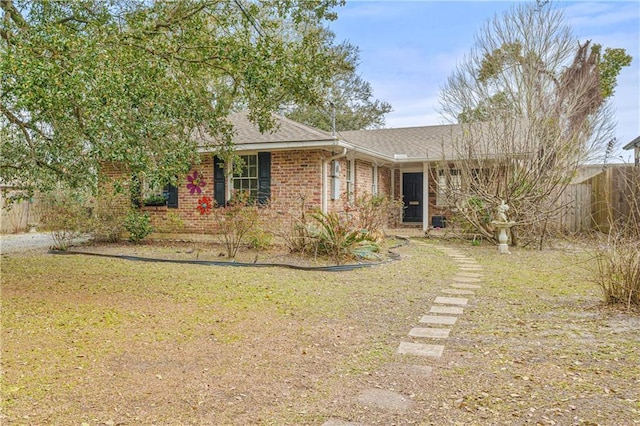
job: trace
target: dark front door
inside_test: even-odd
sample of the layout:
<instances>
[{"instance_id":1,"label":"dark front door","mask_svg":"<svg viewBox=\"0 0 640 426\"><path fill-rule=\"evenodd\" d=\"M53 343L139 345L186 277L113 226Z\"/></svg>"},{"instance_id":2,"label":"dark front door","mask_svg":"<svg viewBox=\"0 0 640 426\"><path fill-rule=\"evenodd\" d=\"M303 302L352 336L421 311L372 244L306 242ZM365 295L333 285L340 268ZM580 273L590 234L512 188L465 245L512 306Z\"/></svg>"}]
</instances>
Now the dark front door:
<instances>
[{"instance_id":1,"label":"dark front door","mask_svg":"<svg viewBox=\"0 0 640 426\"><path fill-rule=\"evenodd\" d=\"M402 190L404 205L404 211L403 222L422 222L423 218L423 173L403 173L403 181Z\"/></svg>"}]
</instances>

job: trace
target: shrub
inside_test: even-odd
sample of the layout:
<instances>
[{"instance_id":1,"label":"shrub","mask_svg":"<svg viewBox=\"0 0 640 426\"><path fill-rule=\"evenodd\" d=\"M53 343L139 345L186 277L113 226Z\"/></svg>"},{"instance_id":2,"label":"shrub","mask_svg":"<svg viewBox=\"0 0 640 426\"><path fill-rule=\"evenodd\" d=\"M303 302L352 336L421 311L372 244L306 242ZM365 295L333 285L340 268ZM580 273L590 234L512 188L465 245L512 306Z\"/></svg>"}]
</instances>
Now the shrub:
<instances>
[{"instance_id":1,"label":"shrub","mask_svg":"<svg viewBox=\"0 0 640 426\"><path fill-rule=\"evenodd\" d=\"M124 225L126 217L126 211L119 206L118 196L114 194L100 194L98 199L92 201L93 209L90 228L90 232L96 241L113 242L119 241L125 229Z\"/></svg>"},{"instance_id":2,"label":"shrub","mask_svg":"<svg viewBox=\"0 0 640 426\"><path fill-rule=\"evenodd\" d=\"M370 245L374 244L373 239L367 231L357 227L357 223L345 216L340 216L337 212L322 213L317 213L311 214L317 227L311 229L309 233L314 240L317 253L326 254L332 257L338 265L346 258L354 257L357 253L357 250L365 243Z\"/></svg>"},{"instance_id":3,"label":"shrub","mask_svg":"<svg viewBox=\"0 0 640 426\"><path fill-rule=\"evenodd\" d=\"M41 219L42 225L50 231L54 244L53 249L65 251L72 245L75 239L90 228L90 214L84 203L84 196L80 193L74 193L66 189L59 189L43 196L43 209Z\"/></svg>"},{"instance_id":4,"label":"shrub","mask_svg":"<svg viewBox=\"0 0 640 426\"><path fill-rule=\"evenodd\" d=\"M622 176L623 197L627 207L627 215L610 224L609 236L598 247L595 251L595 271L594 278L603 290L605 301L610 304L624 304L629 308L633 305L640 306L640 175L634 167L629 173Z\"/></svg>"},{"instance_id":5,"label":"shrub","mask_svg":"<svg viewBox=\"0 0 640 426\"><path fill-rule=\"evenodd\" d=\"M633 305L640 306L640 241L619 237L621 236L610 236L606 244L602 244L596 251L596 272L595 279L602 289L606 302L610 304L624 304L629 308Z\"/></svg>"},{"instance_id":6,"label":"shrub","mask_svg":"<svg viewBox=\"0 0 640 426\"><path fill-rule=\"evenodd\" d=\"M292 212L288 212L288 224L283 226L279 230L275 231L276 235L281 238L284 243L291 252L299 252L303 253L309 251L311 248L311 238L309 234L308 212L306 210L306 197L302 194L299 196L300 200L299 209L298 213Z\"/></svg>"},{"instance_id":7,"label":"shrub","mask_svg":"<svg viewBox=\"0 0 640 426\"><path fill-rule=\"evenodd\" d=\"M258 207L249 202L249 195L245 192L237 192L229 202L226 207L214 209L214 213L217 219L216 224L219 234L226 249L228 258L234 259L240 246L244 241L250 231L254 230L259 220L259 211Z\"/></svg>"},{"instance_id":8,"label":"shrub","mask_svg":"<svg viewBox=\"0 0 640 426\"><path fill-rule=\"evenodd\" d=\"M271 247L273 240L273 235L270 233L260 228L255 228L248 233L247 240L248 244L251 248L259 250L263 250Z\"/></svg>"},{"instance_id":9,"label":"shrub","mask_svg":"<svg viewBox=\"0 0 640 426\"><path fill-rule=\"evenodd\" d=\"M146 213L141 213L140 211L132 209L130 210L125 219L124 226L129 233L129 240L137 245L140 241L153 232L153 228L150 223L150 216Z\"/></svg>"},{"instance_id":10,"label":"shrub","mask_svg":"<svg viewBox=\"0 0 640 426\"><path fill-rule=\"evenodd\" d=\"M384 229L390 222L399 221L402 213L403 203L401 200L394 200L385 196L368 194L364 194L356 199L352 212L355 212L357 219L357 227L366 230L372 238L381 239L384 235Z\"/></svg>"}]
</instances>

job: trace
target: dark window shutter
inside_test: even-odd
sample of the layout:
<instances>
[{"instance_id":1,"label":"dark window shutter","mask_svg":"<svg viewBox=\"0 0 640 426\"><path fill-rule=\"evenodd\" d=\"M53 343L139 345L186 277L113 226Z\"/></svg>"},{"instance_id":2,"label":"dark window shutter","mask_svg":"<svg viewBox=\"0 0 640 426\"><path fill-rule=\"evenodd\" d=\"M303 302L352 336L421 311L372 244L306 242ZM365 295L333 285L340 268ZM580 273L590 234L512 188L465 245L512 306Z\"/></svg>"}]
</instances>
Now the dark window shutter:
<instances>
[{"instance_id":1,"label":"dark window shutter","mask_svg":"<svg viewBox=\"0 0 640 426\"><path fill-rule=\"evenodd\" d=\"M130 192L131 202L133 206L138 207L142 207L142 185L140 179L137 175L133 175L131 179L130 188Z\"/></svg>"},{"instance_id":2,"label":"dark window shutter","mask_svg":"<svg viewBox=\"0 0 640 426\"><path fill-rule=\"evenodd\" d=\"M271 194L270 186L271 186L271 152L260 152L258 155L258 188L257 203L263 205L267 203Z\"/></svg>"},{"instance_id":3,"label":"dark window shutter","mask_svg":"<svg viewBox=\"0 0 640 426\"><path fill-rule=\"evenodd\" d=\"M165 188L163 192L166 194L165 197L167 200L167 207L172 208L178 208L178 187L175 186L171 184L168 184Z\"/></svg>"},{"instance_id":4,"label":"dark window shutter","mask_svg":"<svg viewBox=\"0 0 640 426\"><path fill-rule=\"evenodd\" d=\"M224 165L224 161L220 158L218 156L214 156L214 199L216 202L217 206L224 207L226 204L225 178Z\"/></svg>"}]
</instances>

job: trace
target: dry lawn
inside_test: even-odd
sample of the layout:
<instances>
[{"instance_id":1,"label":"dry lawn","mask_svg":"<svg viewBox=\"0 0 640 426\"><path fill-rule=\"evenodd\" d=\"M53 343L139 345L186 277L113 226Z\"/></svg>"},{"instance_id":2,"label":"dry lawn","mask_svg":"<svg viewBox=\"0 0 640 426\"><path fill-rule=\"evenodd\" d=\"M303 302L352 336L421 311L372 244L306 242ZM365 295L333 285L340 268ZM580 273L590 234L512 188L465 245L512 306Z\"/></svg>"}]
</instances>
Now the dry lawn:
<instances>
[{"instance_id":1,"label":"dry lawn","mask_svg":"<svg viewBox=\"0 0 640 426\"><path fill-rule=\"evenodd\" d=\"M441 359L424 359L394 354L400 342L412 339L406 335L450 281L458 267L429 241L415 242L400 250L403 260L372 268L346 272L308 272L277 268L239 268L150 263L84 256L56 256L37 251L7 255L2 257L2 409L0 423L10 425L189 425L320 425L331 418L363 424L400 425L627 425L640 424L640 322L638 314L603 307L599 289L589 282L589 256L581 252L519 251L501 257L493 247L457 246L485 266L485 282L454 327ZM357 404L358 393L370 387L404 393L413 403L409 411L382 410ZM155 250L150 246L134 249L140 254L198 256L183 247L164 246ZM403 367L406 363L433 366L431 376L411 375ZM130 253L129 245L108 250Z\"/></svg>"}]
</instances>

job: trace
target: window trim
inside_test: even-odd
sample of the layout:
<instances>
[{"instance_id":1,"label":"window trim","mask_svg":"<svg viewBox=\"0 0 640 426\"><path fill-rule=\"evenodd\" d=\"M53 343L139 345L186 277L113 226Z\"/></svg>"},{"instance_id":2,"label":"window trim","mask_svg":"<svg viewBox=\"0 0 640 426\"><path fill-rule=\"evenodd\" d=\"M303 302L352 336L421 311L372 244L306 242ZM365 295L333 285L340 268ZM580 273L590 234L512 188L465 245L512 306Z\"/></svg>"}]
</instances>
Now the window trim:
<instances>
[{"instance_id":1,"label":"window trim","mask_svg":"<svg viewBox=\"0 0 640 426\"><path fill-rule=\"evenodd\" d=\"M238 156L246 163L243 168L243 172L246 170L255 172L255 176L240 176L236 175L235 170L231 173L231 181L230 188L232 192L249 190L250 195L250 199L254 200L258 198L259 188L259 163L258 165L259 158L258 153L246 153ZM254 182L255 185L249 185L248 189L242 188L236 188L236 182L241 180L244 181ZM251 157L255 159L255 163L253 165L242 158L243 157Z\"/></svg>"},{"instance_id":2,"label":"window trim","mask_svg":"<svg viewBox=\"0 0 640 426\"><path fill-rule=\"evenodd\" d=\"M238 176L234 173L229 173L227 182L229 190L227 197L228 201L236 190L246 190L243 188L235 188L236 179L250 179L255 182L255 194L251 186L249 187L250 193L250 200L259 205L266 205L271 197L271 175L272 153L269 151L259 151L257 152L244 152L238 157L255 157L255 165L253 168L255 171L255 177L251 176L247 177Z\"/></svg>"},{"instance_id":3,"label":"window trim","mask_svg":"<svg viewBox=\"0 0 640 426\"><path fill-rule=\"evenodd\" d=\"M160 187L153 189L150 187L148 179L143 175L133 175L131 181L132 189L131 198L132 205L139 207L157 207L178 208L179 204L178 197L178 188L170 183L168 183ZM170 202L171 198L171 192L175 192L175 202ZM158 200L157 202L149 201L153 197ZM161 198L165 200L162 202L158 201Z\"/></svg>"}]
</instances>

